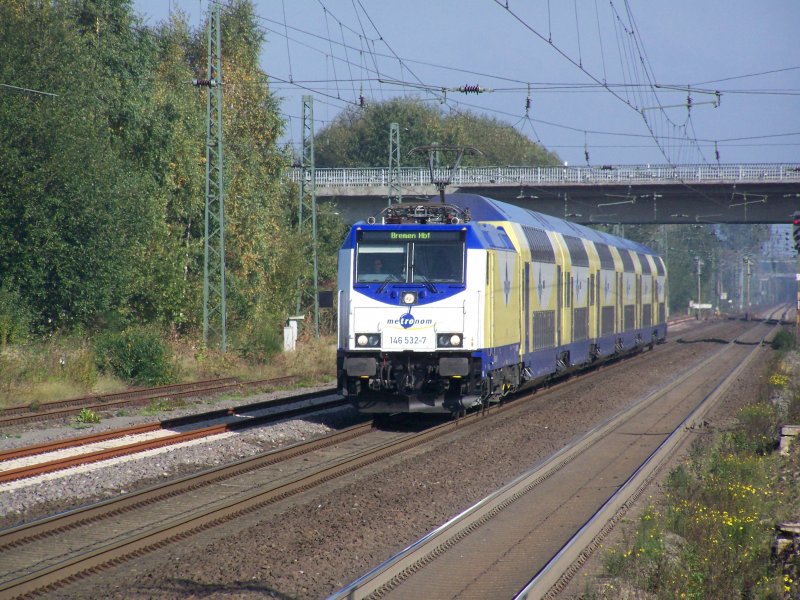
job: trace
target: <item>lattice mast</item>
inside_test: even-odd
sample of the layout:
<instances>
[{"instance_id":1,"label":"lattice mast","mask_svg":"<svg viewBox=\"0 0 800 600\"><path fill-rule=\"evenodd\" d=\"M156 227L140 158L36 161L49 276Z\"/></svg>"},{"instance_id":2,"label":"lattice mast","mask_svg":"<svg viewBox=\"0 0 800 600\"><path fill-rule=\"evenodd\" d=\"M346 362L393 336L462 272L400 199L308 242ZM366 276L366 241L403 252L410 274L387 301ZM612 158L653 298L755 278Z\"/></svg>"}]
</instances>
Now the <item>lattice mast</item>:
<instances>
[{"instance_id":1,"label":"lattice mast","mask_svg":"<svg viewBox=\"0 0 800 600\"><path fill-rule=\"evenodd\" d=\"M303 276L298 284L297 307L297 314L304 314L308 308L313 308L314 329L316 337L320 336L319 319L318 251L317 229L316 177L314 155L314 130L313 97L305 94L302 98L302 144L301 173L298 224L301 240L304 232L310 227L311 231L312 262L312 280L309 284Z\"/></svg>"},{"instance_id":2,"label":"lattice mast","mask_svg":"<svg viewBox=\"0 0 800 600\"><path fill-rule=\"evenodd\" d=\"M398 203L402 202L402 192L400 184L400 135L398 123L390 123L389 148L389 194L387 206L394 202Z\"/></svg>"},{"instance_id":3,"label":"lattice mast","mask_svg":"<svg viewBox=\"0 0 800 600\"><path fill-rule=\"evenodd\" d=\"M223 352L227 349L225 254L224 234L225 228L224 205L222 98L223 83L221 41L221 6L214 2L210 7L208 34L208 79L194 81L195 86L207 88L207 131L206 154L205 203L204 280L203 287L203 336L206 345L218 341Z\"/></svg>"}]
</instances>

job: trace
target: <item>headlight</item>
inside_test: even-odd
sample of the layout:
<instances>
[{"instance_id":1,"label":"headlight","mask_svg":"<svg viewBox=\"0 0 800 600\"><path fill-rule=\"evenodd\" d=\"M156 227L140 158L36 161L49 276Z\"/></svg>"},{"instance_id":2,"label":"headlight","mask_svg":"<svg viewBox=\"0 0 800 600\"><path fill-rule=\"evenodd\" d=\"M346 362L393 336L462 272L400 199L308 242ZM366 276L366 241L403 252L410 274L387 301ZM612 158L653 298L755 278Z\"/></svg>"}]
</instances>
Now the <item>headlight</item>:
<instances>
[{"instance_id":1,"label":"headlight","mask_svg":"<svg viewBox=\"0 0 800 600\"><path fill-rule=\"evenodd\" d=\"M437 346L441 348L458 348L462 347L463 341L461 334L451 333L443 333L437 335Z\"/></svg>"},{"instance_id":2,"label":"headlight","mask_svg":"<svg viewBox=\"0 0 800 600\"><path fill-rule=\"evenodd\" d=\"M368 334L356 334L355 338L356 340L356 345L359 347L371 348L380 347L381 343L381 338L380 334L374 333Z\"/></svg>"},{"instance_id":3,"label":"headlight","mask_svg":"<svg viewBox=\"0 0 800 600\"><path fill-rule=\"evenodd\" d=\"M402 292L401 299L401 303L405 305L412 305L416 303L417 299L417 293L412 291Z\"/></svg>"}]
</instances>

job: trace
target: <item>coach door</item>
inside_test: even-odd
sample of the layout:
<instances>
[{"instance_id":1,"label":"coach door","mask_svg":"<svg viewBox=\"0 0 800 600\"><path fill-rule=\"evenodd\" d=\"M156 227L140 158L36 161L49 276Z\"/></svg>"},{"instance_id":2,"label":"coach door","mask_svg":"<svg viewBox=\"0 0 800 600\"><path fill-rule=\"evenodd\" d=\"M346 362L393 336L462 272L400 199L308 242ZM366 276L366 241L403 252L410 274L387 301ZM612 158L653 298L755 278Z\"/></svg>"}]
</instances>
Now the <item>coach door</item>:
<instances>
[{"instance_id":1,"label":"coach door","mask_svg":"<svg viewBox=\"0 0 800 600\"><path fill-rule=\"evenodd\" d=\"M601 296L600 292L601 286L601 271L598 270L594 279L594 285L591 292L595 294L596 316L596 320L595 337L600 338L602 335L603 330L602 325L602 317Z\"/></svg>"},{"instance_id":2,"label":"coach door","mask_svg":"<svg viewBox=\"0 0 800 600\"><path fill-rule=\"evenodd\" d=\"M625 327L624 314L624 273L618 273L617 276L617 325L617 331L620 332L624 331Z\"/></svg>"},{"instance_id":3,"label":"coach door","mask_svg":"<svg viewBox=\"0 0 800 600\"><path fill-rule=\"evenodd\" d=\"M557 310L556 319L556 345L561 347L562 341L562 324L564 295L562 271L561 266L557 266L557 291L556 312Z\"/></svg>"},{"instance_id":4,"label":"coach door","mask_svg":"<svg viewBox=\"0 0 800 600\"><path fill-rule=\"evenodd\" d=\"M530 310L530 270L531 264L526 261L524 269L523 294L523 318L525 322L524 327L524 351L526 354L530 352L530 329L532 316Z\"/></svg>"},{"instance_id":5,"label":"coach door","mask_svg":"<svg viewBox=\"0 0 800 600\"><path fill-rule=\"evenodd\" d=\"M643 310L642 275L636 275L636 300L637 309L636 311L637 319L634 326L638 328L642 326Z\"/></svg>"},{"instance_id":6,"label":"coach door","mask_svg":"<svg viewBox=\"0 0 800 600\"><path fill-rule=\"evenodd\" d=\"M484 329L484 338L486 347L490 348L494 348L494 307L495 299L494 280L496 264L496 251L492 250L487 250L486 278L486 283L485 287L487 296L486 309L486 319Z\"/></svg>"}]
</instances>

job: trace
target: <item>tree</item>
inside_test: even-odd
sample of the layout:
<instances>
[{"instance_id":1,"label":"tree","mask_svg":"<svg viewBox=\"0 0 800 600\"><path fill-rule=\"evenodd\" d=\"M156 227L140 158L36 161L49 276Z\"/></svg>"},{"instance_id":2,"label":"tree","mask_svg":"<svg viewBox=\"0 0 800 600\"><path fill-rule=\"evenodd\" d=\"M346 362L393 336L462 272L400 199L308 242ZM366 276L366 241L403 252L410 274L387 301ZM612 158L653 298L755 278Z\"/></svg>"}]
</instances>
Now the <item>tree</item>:
<instances>
[{"instance_id":1,"label":"tree","mask_svg":"<svg viewBox=\"0 0 800 600\"><path fill-rule=\"evenodd\" d=\"M115 309L123 303L137 249L147 243L149 219L153 208L146 193L148 182L124 154L126 126L140 98L125 98L124 84L113 83L137 77L125 68L148 69L148 56L141 37L134 35L126 2L75 2L33 3L17 0L0 5L1 48L0 79L53 93L58 97L3 94L0 109L0 244L0 272L14 281L33 311L35 323L52 327L87 323L95 316ZM143 50L137 61L132 57Z\"/></svg>"},{"instance_id":2,"label":"tree","mask_svg":"<svg viewBox=\"0 0 800 600\"><path fill-rule=\"evenodd\" d=\"M369 105L365 108L352 107L346 109L327 127L318 133L315 139L316 165L320 167L374 167L387 165L389 152L388 140L390 123L398 122L401 134L402 164L406 166L423 166L427 164L427 156L408 153L411 149L436 143L445 146L473 146L483 153L465 156L463 164L467 166L530 165L560 165L559 157L530 140L512 127L498 120L468 112L453 112L446 114L440 109L418 99L399 98Z\"/></svg>"},{"instance_id":3,"label":"tree","mask_svg":"<svg viewBox=\"0 0 800 600\"><path fill-rule=\"evenodd\" d=\"M58 96L0 93L0 286L25 306L19 313L43 328L120 327L136 322L189 331L199 325L202 310L206 92L189 84L193 78L206 78L207 29L191 30L181 14L154 28L144 27L132 14L131 0L57 0L43 3L30 0L9 0L0 4L0 82L50 92ZM229 326L246 330L256 322L273 327L293 312L298 269L305 265L311 239L297 236L297 191L284 175L289 162L277 141L284 125L266 76L257 65L264 38L249 0L232 0L222 13L223 46L226 233ZM321 229L320 248L336 248L340 242L340 223L330 214ZM335 261L321 260L320 278L335 276Z\"/></svg>"}]
</instances>

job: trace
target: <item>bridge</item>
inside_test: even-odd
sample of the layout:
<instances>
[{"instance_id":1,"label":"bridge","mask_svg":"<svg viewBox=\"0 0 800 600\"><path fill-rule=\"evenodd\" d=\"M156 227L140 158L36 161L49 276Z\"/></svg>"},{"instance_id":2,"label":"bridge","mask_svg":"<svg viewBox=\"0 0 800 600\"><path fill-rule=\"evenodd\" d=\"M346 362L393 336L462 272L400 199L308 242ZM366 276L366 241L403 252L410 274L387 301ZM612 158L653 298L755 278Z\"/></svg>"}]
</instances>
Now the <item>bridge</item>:
<instances>
[{"instance_id":1,"label":"bridge","mask_svg":"<svg viewBox=\"0 0 800 600\"><path fill-rule=\"evenodd\" d=\"M654 223L686 224L703 223L735 223L758 224L789 223L793 212L800 209L800 163L789 164L615 165L576 167L463 167L452 172L443 168L434 170L433 177L439 181L449 181L445 192L475 193L583 224L631 224ZM322 202L333 201L346 222L352 223L377 213L389 203L389 168L333 168L316 170L317 197ZM399 169L398 180L404 201L418 200L437 193L428 167L405 167ZM300 168L289 170L290 179L299 183L303 173Z\"/></svg>"}]
</instances>

